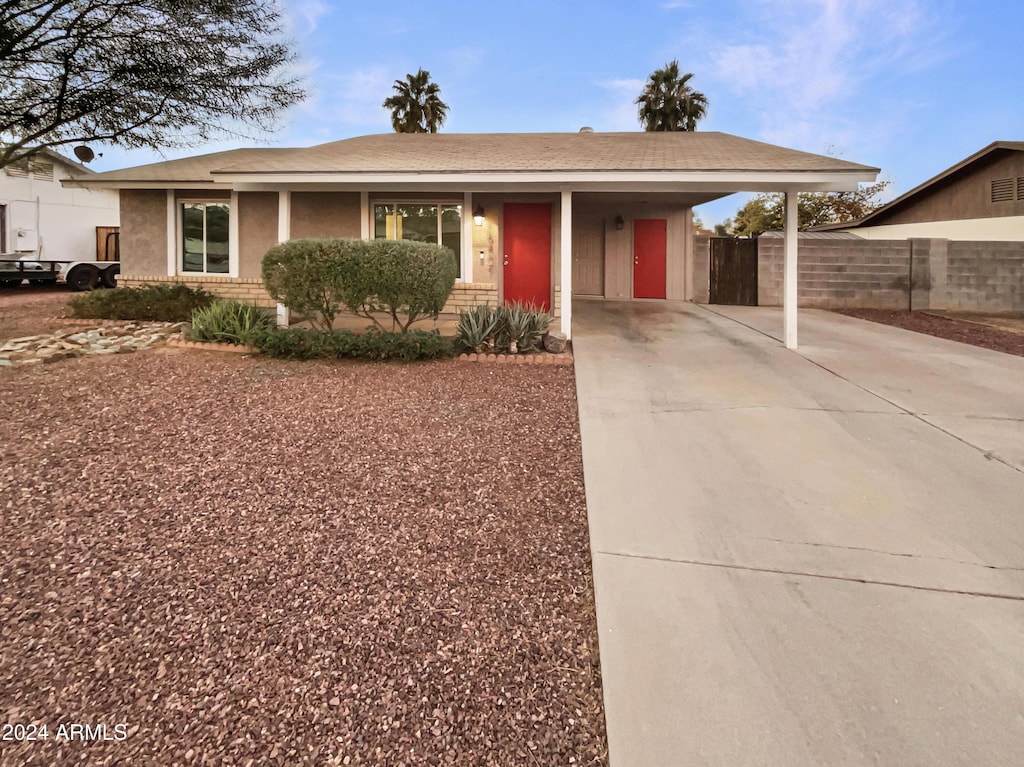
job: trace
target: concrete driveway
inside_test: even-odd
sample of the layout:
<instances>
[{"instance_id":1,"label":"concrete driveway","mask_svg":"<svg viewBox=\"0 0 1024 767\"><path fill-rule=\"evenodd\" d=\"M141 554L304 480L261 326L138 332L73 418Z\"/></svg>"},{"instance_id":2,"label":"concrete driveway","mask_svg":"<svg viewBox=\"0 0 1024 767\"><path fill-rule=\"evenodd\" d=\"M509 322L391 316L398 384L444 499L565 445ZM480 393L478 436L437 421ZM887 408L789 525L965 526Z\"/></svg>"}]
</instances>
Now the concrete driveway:
<instances>
[{"instance_id":1,"label":"concrete driveway","mask_svg":"<svg viewBox=\"0 0 1024 767\"><path fill-rule=\"evenodd\" d=\"M1003 765L1020 763L1024 749L1024 359L817 311L801 311L801 350L782 349L779 310L670 303L575 302L574 347L611 767L666 765Z\"/></svg>"}]
</instances>

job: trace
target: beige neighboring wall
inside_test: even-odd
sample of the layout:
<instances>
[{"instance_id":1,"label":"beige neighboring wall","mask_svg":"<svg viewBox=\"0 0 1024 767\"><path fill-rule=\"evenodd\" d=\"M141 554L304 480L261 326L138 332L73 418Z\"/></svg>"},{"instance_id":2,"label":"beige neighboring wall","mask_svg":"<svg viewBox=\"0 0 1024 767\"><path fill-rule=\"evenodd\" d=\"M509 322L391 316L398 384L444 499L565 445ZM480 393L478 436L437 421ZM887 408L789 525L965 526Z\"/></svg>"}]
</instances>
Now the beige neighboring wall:
<instances>
[{"instance_id":1,"label":"beige neighboring wall","mask_svg":"<svg viewBox=\"0 0 1024 767\"><path fill-rule=\"evenodd\" d=\"M275 192L243 192L238 194L239 237L239 277L244 278L261 277L261 266L263 257L268 249L277 243L278 225L279 195Z\"/></svg>"},{"instance_id":2,"label":"beige neighboring wall","mask_svg":"<svg viewBox=\"0 0 1024 767\"><path fill-rule=\"evenodd\" d=\"M122 273L144 276L167 276L168 267L167 224L167 193L163 190L120 190L120 253Z\"/></svg>"},{"instance_id":3,"label":"beige neighboring wall","mask_svg":"<svg viewBox=\"0 0 1024 767\"><path fill-rule=\"evenodd\" d=\"M845 230L862 238L873 240L883 239L887 240L910 238L939 238L960 241L996 241L1019 242L1024 241L1024 215L989 218L966 219L856 227Z\"/></svg>"},{"instance_id":4,"label":"beige neighboring wall","mask_svg":"<svg viewBox=\"0 0 1024 767\"><path fill-rule=\"evenodd\" d=\"M361 236L360 213L360 193L338 192L293 192L291 196L291 214L290 235L292 239L315 237L352 237L357 238Z\"/></svg>"}]
</instances>

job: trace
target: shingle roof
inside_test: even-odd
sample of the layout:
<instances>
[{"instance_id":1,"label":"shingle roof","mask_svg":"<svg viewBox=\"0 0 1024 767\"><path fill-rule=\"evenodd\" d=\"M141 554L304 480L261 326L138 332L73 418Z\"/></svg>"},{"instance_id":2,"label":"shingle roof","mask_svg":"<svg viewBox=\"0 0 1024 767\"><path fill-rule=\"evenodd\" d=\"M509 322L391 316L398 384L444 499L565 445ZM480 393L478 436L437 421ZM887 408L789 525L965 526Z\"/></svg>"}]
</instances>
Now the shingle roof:
<instances>
[{"instance_id":1,"label":"shingle roof","mask_svg":"<svg viewBox=\"0 0 1024 767\"><path fill-rule=\"evenodd\" d=\"M803 152L716 132L624 132L616 133L383 134L358 137L305 148L287 149L241 149L97 174L91 181L160 182L198 182L223 180L223 176L235 174L440 173L462 174L519 172L546 173L571 172L739 172L878 173L878 169L830 157Z\"/></svg>"}]
</instances>

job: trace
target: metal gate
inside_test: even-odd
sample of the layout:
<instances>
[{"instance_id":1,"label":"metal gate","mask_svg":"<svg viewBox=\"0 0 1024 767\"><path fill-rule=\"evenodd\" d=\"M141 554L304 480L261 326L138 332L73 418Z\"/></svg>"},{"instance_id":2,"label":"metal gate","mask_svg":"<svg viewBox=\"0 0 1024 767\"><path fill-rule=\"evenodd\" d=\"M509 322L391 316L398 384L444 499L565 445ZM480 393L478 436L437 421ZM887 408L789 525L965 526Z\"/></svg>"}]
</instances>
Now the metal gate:
<instances>
[{"instance_id":1,"label":"metal gate","mask_svg":"<svg viewBox=\"0 0 1024 767\"><path fill-rule=\"evenodd\" d=\"M710 238L709 299L710 304L744 305L756 306L758 302L758 272L757 239Z\"/></svg>"}]
</instances>

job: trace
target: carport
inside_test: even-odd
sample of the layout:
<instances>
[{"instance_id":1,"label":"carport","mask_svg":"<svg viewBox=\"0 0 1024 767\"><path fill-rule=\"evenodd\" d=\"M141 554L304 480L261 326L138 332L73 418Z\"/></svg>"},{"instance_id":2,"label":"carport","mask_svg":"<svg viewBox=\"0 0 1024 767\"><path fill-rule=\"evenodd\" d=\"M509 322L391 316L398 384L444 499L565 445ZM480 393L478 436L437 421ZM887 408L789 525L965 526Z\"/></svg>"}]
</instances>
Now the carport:
<instances>
[{"instance_id":1,"label":"carport","mask_svg":"<svg viewBox=\"0 0 1024 767\"><path fill-rule=\"evenodd\" d=\"M794 350L798 343L797 281L798 245L797 195L802 192L856 191L859 183L875 180L879 169L719 133L669 134L664 144L651 146L650 140L667 134L591 134L586 141L597 142L599 136L616 142L621 154L616 166L576 175L560 189L560 263L561 293L577 299L638 300L693 300L707 281L707 266L694 251L692 207L736 193L782 192L785 198L782 338L786 347ZM563 301L561 321L562 331L571 336L572 301Z\"/></svg>"}]
</instances>

